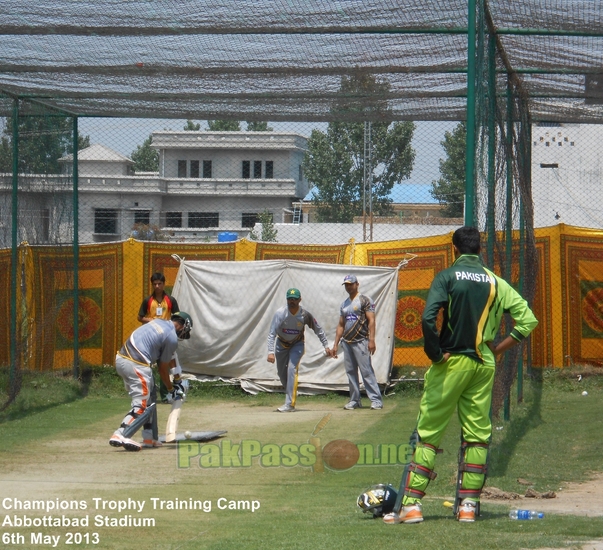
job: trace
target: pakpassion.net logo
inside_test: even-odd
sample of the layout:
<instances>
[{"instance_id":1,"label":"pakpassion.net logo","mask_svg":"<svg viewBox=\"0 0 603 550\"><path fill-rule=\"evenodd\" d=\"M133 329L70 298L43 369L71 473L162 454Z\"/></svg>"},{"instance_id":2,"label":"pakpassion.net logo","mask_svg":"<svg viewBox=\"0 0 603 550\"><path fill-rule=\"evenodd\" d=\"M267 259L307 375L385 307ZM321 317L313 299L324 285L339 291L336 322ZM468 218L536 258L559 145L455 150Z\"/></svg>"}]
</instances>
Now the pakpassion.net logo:
<instances>
[{"instance_id":1,"label":"pakpassion.net logo","mask_svg":"<svg viewBox=\"0 0 603 550\"><path fill-rule=\"evenodd\" d=\"M323 445L318 434L330 420L332 414L327 414L315 427L307 443L301 445L290 443L279 445L270 443L264 444L257 440L246 439L234 444L229 438L216 443L204 443L186 440L178 442L178 467L183 469L197 466L201 468L247 468L257 465L264 467L310 467L315 472L323 472L325 467L334 470L345 470L354 466L383 465L399 465L408 463L412 455L412 448L407 444L357 444L345 439L332 440Z\"/></svg>"}]
</instances>

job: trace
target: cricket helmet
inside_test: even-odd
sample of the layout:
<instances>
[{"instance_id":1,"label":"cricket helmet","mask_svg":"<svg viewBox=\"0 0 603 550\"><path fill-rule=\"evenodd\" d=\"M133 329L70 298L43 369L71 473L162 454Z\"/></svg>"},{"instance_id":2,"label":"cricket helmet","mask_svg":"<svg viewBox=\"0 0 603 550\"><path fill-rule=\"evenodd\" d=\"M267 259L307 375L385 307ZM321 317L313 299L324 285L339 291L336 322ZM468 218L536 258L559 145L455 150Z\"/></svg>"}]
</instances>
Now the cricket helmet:
<instances>
[{"instance_id":1,"label":"cricket helmet","mask_svg":"<svg viewBox=\"0 0 603 550\"><path fill-rule=\"evenodd\" d=\"M181 311L175 312L171 315L171 320L180 322L183 326L182 328L176 331L178 338L181 340L189 339L191 330L193 327L193 322L191 317L188 313Z\"/></svg>"},{"instance_id":2,"label":"cricket helmet","mask_svg":"<svg viewBox=\"0 0 603 550\"><path fill-rule=\"evenodd\" d=\"M358 497L357 502L357 506L365 512L372 512L374 517L382 516L392 511L396 502L397 492L391 484L379 484L373 486Z\"/></svg>"}]
</instances>

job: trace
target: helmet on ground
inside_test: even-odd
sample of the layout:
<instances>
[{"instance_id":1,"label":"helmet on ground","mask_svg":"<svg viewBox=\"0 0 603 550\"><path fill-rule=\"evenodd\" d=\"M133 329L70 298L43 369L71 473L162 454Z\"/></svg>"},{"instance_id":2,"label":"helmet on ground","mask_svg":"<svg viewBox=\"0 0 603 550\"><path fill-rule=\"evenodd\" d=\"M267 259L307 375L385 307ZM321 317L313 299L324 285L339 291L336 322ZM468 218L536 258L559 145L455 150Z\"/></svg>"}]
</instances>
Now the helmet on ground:
<instances>
[{"instance_id":1,"label":"helmet on ground","mask_svg":"<svg viewBox=\"0 0 603 550\"><path fill-rule=\"evenodd\" d=\"M392 511L396 502L397 492L391 484L379 484L373 486L358 497L357 502L358 507L365 512L372 512L374 517L382 516Z\"/></svg>"},{"instance_id":2,"label":"helmet on ground","mask_svg":"<svg viewBox=\"0 0 603 550\"><path fill-rule=\"evenodd\" d=\"M183 325L181 329L177 330L177 335L180 340L190 339L190 333L193 326L193 322L191 316L185 312L181 311L179 312L174 312L171 316L171 320L180 322Z\"/></svg>"}]
</instances>

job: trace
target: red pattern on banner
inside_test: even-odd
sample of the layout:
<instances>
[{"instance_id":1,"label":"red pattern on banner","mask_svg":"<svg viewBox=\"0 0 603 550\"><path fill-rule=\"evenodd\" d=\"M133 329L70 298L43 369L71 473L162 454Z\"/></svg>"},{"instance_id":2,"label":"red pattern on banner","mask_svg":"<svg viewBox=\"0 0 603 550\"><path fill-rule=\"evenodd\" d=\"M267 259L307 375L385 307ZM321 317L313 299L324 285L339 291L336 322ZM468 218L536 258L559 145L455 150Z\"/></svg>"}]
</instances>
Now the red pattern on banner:
<instances>
[{"instance_id":1,"label":"red pattern on banner","mask_svg":"<svg viewBox=\"0 0 603 550\"><path fill-rule=\"evenodd\" d=\"M582 351L585 347L582 332L582 322L589 323L585 317L585 311L581 304L576 303L575 297L581 296L580 262L600 263L601 267L599 273L603 273L603 245L601 239L569 235L561 235L562 282L563 296L562 303L563 310L562 321L564 328L564 344L563 357L569 357L575 363L587 363L601 365L603 356L603 340L601 340L600 352L587 354Z\"/></svg>"},{"instance_id":2,"label":"red pattern on banner","mask_svg":"<svg viewBox=\"0 0 603 550\"><path fill-rule=\"evenodd\" d=\"M102 322L102 312L98 304L93 300L85 296L78 299L78 334L80 342L90 339L101 328ZM57 316L57 328L63 337L72 342L74 341L74 325L73 320L74 302L73 298L66 299L59 309Z\"/></svg>"},{"instance_id":3,"label":"red pattern on banner","mask_svg":"<svg viewBox=\"0 0 603 550\"><path fill-rule=\"evenodd\" d=\"M597 287L586 294L582 301L582 314L585 322L595 332L603 333L603 287Z\"/></svg>"},{"instance_id":4,"label":"red pattern on banner","mask_svg":"<svg viewBox=\"0 0 603 550\"><path fill-rule=\"evenodd\" d=\"M421 319L423 311L425 307L425 301L417 296L406 296L398 300L395 328L395 336L401 340L407 342L419 341L422 337L422 332Z\"/></svg>"},{"instance_id":5,"label":"red pattern on banner","mask_svg":"<svg viewBox=\"0 0 603 550\"><path fill-rule=\"evenodd\" d=\"M47 320L43 323L36 323L33 327L33 335L32 342L35 349L33 356L34 364L29 367L44 370L65 367L55 364L55 331L59 323L64 323L64 319L59 319L60 309L53 313L52 306L56 307L55 290L68 290L73 288L73 257L71 249L32 246L30 250L33 258L34 271L33 296L33 316ZM121 243L113 244L85 246L80 247L79 260L80 283L84 278L86 270L103 271L102 344L99 350L104 364L112 364L116 351L121 344L122 323L121 310L118 305L121 289L119 283L122 269L122 252ZM73 322L72 312L69 323Z\"/></svg>"}]
</instances>

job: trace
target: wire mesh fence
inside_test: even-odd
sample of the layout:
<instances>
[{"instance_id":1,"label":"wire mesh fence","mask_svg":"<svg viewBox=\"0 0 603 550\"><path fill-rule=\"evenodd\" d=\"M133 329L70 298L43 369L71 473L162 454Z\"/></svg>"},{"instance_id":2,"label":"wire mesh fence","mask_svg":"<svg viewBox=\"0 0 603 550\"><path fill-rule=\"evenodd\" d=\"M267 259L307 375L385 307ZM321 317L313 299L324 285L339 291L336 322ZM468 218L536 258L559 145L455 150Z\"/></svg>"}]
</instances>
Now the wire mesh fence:
<instances>
[{"instance_id":1,"label":"wire mesh fence","mask_svg":"<svg viewBox=\"0 0 603 550\"><path fill-rule=\"evenodd\" d=\"M12 366L9 399L18 389L18 369L77 369L80 363L112 363L115 352L138 323L140 309L152 291L150 276L157 271L165 275L168 295L175 285L180 259L233 263L252 261L287 260L350 266L401 267L398 274L397 306L388 369L399 366L427 367L419 321L432 277L453 262L451 232L467 221L483 231L483 261L508 280L530 301L540 322L528 345L507 356L496 383L495 408L502 408L514 380L528 368L583 363L600 364L603 353L603 272L601 136L600 50L600 6L553 0L526 8L499 2L478 2L475 65L467 64L468 30L465 2L407 4L371 1L337 8L313 1L293 9L290 3L217 3L211 10L186 14L165 6L152 15L134 2L123 7L122 20L101 16L104 3L81 2L77 11L49 22L46 7L30 1L22 18L11 15L0 25L5 62L0 82L0 259L7 275L2 284L6 325L0 332L0 364ZM321 296L339 291L318 278L303 281L305 306L322 314ZM256 288L266 283L258 274L244 284ZM231 14L249 11L244 23ZM543 26L537 33L531 25L534 16ZM337 310L322 315L337 320Z\"/></svg>"}]
</instances>

